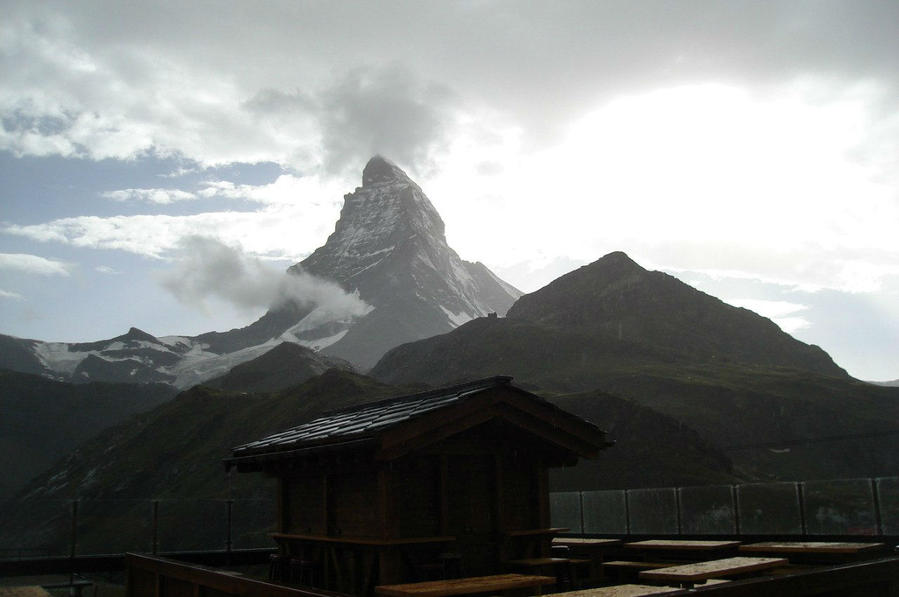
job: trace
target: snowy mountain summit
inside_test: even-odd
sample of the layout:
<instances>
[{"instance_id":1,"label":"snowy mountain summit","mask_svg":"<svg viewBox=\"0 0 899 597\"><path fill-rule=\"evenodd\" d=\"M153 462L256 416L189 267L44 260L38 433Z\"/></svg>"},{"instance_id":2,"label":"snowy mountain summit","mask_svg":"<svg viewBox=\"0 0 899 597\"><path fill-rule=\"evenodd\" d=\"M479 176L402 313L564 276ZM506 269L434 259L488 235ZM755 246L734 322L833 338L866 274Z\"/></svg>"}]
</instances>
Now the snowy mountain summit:
<instances>
[{"instance_id":1,"label":"snowy mountain summit","mask_svg":"<svg viewBox=\"0 0 899 597\"><path fill-rule=\"evenodd\" d=\"M164 382L183 388L224 374L239 364L257 358L286 341L319 351L318 361L308 366L322 368L341 365L343 358L362 371L372 367L384 353L397 345L448 332L471 319L495 312L504 315L521 293L495 276L484 264L463 261L446 243L443 221L423 191L399 167L381 156L374 156L363 169L362 186L347 195L336 228L322 247L288 270L288 274L307 274L339 284L345 291L362 299L369 307L364 313L334 315L341 310L327 304L303 304L290 300L269 310L257 321L245 327L224 332L211 332L192 337L178 336L159 338L135 329L120 337L89 343L52 343L0 336L0 367L71 381Z\"/></svg>"},{"instance_id":2,"label":"snowy mountain summit","mask_svg":"<svg viewBox=\"0 0 899 597\"><path fill-rule=\"evenodd\" d=\"M292 272L305 271L320 277L336 281L349 291L355 291L374 309L352 324L340 340L323 349L324 353L344 358L363 369L369 368L389 349L402 343L447 332L468 320L495 312L504 314L521 293L498 278L483 264L463 261L446 242L444 222L424 193L398 166L380 156L375 156L366 164L362 174L362 186L347 195L335 230L326 243L306 259L291 268Z\"/></svg>"}]
</instances>

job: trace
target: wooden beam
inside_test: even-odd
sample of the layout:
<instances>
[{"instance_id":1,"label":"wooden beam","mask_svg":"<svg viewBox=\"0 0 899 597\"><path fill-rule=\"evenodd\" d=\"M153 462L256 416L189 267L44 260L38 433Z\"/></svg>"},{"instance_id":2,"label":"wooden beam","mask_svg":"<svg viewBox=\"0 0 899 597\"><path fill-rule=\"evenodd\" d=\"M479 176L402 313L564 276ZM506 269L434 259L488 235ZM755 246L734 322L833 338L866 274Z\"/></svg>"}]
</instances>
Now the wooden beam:
<instances>
[{"instance_id":1,"label":"wooden beam","mask_svg":"<svg viewBox=\"0 0 899 597\"><path fill-rule=\"evenodd\" d=\"M498 404L490 408L498 417L544 440L585 457L592 457L598 454L599 448L596 444L589 443L561 428L555 427L549 423L533 416L529 413L517 409L507 404Z\"/></svg>"},{"instance_id":2,"label":"wooden beam","mask_svg":"<svg viewBox=\"0 0 899 597\"><path fill-rule=\"evenodd\" d=\"M286 495L288 484L285 480L284 476L277 476L277 510L278 514L277 518L277 532L288 532L288 522L287 520L289 504L288 496Z\"/></svg>"},{"instance_id":3,"label":"wooden beam","mask_svg":"<svg viewBox=\"0 0 899 597\"><path fill-rule=\"evenodd\" d=\"M504 506L504 498L503 467L501 455L495 454L493 459L495 476L494 499L494 506L496 525L496 530L502 532L506 530Z\"/></svg>"},{"instance_id":4,"label":"wooden beam","mask_svg":"<svg viewBox=\"0 0 899 597\"><path fill-rule=\"evenodd\" d=\"M385 539L390 538L393 533L390 527L392 506L390 502L391 494L389 486L391 479L390 474L384 467L380 467L377 474L378 490L379 524L381 537Z\"/></svg>"},{"instance_id":5,"label":"wooden beam","mask_svg":"<svg viewBox=\"0 0 899 597\"><path fill-rule=\"evenodd\" d=\"M439 494L440 526L439 535L448 535L449 519L448 480L448 460L447 455L443 454L439 456Z\"/></svg>"},{"instance_id":6,"label":"wooden beam","mask_svg":"<svg viewBox=\"0 0 899 597\"><path fill-rule=\"evenodd\" d=\"M549 482L548 469L541 463L537 463L537 491L539 524L537 528L549 528L550 524L549 487Z\"/></svg>"},{"instance_id":7,"label":"wooden beam","mask_svg":"<svg viewBox=\"0 0 899 597\"><path fill-rule=\"evenodd\" d=\"M446 421L441 425L416 435L406 436L404 440L398 441L392 438L386 440L376 455L377 460L393 460L399 457L481 424L493 418L495 414L488 409L471 411L464 416Z\"/></svg>"},{"instance_id":8,"label":"wooden beam","mask_svg":"<svg viewBox=\"0 0 899 597\"><path fill-rule=\"evenodd\" d=\"M321 534L327 535L329 531L328 525L329 521L328 519L329 511L328 503L329 497L328 478L328 474L322 474L321 477L322 502L321 509Z\"/></svg>"}]
</instances>

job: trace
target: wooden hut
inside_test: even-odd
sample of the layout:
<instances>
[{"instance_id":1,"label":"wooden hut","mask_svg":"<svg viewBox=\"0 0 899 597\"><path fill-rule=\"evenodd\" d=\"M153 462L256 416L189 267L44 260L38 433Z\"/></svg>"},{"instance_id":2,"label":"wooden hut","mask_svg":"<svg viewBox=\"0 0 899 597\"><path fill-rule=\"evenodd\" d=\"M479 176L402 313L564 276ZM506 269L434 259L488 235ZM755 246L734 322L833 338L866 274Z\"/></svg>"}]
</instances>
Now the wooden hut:
<instances>
[{"instance_id":1,"label":"wooden hut","mask_svg":"<svg viewBox=\"0 0 899 597\"><path fill-rule=\"evenodd\" d=\"M495 377L457 386L370 403L326 415L289 430L235 448L226 465L241 471L263 471L278 478L278 515L276 539L295 565L304 566L302 582L364 594L374 585L419 580L439 566L455 566L466 576L501 572L504 560L548 554L550 537L548 468L574 465L580 457L595 457L607 444L603 430L510 383L510 377Z\"/></svg>"}]
</instances>

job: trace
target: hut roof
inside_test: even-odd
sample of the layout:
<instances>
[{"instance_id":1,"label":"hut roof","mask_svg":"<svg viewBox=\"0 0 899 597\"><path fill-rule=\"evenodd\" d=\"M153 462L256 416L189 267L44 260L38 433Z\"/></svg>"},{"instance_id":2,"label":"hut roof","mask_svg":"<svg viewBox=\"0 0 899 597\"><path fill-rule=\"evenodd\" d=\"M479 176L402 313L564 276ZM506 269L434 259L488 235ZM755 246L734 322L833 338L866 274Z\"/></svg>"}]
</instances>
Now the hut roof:
<instances>
[{"instance_id":1,"label":"hut roof","mask_svg":"<svg viewBox=\"0 0 899 597\"><path fill-rule=\"evenodd\" d=\"M610 445L605 439L605 433L591 423L561 409L541 398L511 384L512 377L498 376L430 391L392 398L328 413L306 423L232 449L232 458L226 460L226 465L252 470L267 461L301 457L323 451L369 448L374 450L378 459L389 460L420 447L496 418L505 420L581 456L592 457L602 448Z\"/></svg>"}]
</instances>

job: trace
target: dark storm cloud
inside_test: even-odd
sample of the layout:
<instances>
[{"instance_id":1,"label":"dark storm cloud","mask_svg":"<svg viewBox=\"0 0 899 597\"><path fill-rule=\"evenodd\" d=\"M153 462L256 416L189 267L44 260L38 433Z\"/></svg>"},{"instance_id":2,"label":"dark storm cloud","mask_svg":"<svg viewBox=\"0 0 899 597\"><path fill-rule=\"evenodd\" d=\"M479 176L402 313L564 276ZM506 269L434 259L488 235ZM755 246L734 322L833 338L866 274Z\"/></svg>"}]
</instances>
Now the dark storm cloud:
<instances>
[{"instance_id":1,"label":"dark storm cloud","mask_svg":"<svg viewBox=\"0 0 899 597\"><path fill-rule=\"evenodd\" d=\"M420 171L428 167L433 153L444 146L454 123L454 104L457 98L447 87L425 81L399 65L385 67L357 67L318 92L288 91L268 88L261 91L243 104L246 109L277 122L307 117L314 121L320 138L321 162L327 172L337 175L356 170L374 154L383 154L411 169Z\"/></svg>"},{"instance_id":2,"label":"dark storm cloud","mask_svg":"<svg viewBox=\"0 0 899 597\"><path fill-rule=\"evenodd\" d=\"M446 143L448 130L452 125L453 116L451 110L453 95L446 87L421 82L399 66L385 69L355 69L321 97L321 122L324 154L328 169L336 173L348 168L356 168L374 154L388 155L397 162L419 168L426 167L432 151Z\"/></svg>"},{"instance_id":3,"label":"dark storm cloud","mask_svg":"<svg viewBox=\"0 0 899 597\"><path fill-rule=\"evenodd\" d=\"M283 118L311 111L321 119L316 131L332 172L373 151L383 151L402 163L419 163L442 141L454 96L467 105L486 106L516 123L532 141L557 132L578 115L617 95L659 87L714 80L758 88L809 76L823 78L836 90L860 81L875 81L882 90L885 114L899 106L899 69L894 68L899 51L899 3L892 0L746 1L586 1L528 2L507 0L440 3L405 2L347 3L270 2L249 11L243 4L85 3L12 2L5 5L11 51L0 64L9 89L36 96L14 105L52 106L51 115L96 112L102 116L148 119L139 132L170 126L184 130L203 130L197 119L210 122L203 147L184 147L182 153L202 161L211 144L232 147L243 138L248 161L259 161L266 142L257 131L241 129L239 115L202 103L202 109L174 111L187 100L154 102L152 115L124 102L167 97L155 87L172 84L171 75L179 72L201 92L211 84L209 73L225 73L253 109L280 110ZM177 136L157 133L142 143L176 143ZM280 159L287 150L269 142L273 159ZM225 162L232 154L221 150L213 161ZM291 132L290 137L309 137L305 131Z\"/></svg>"}]
</instances>

